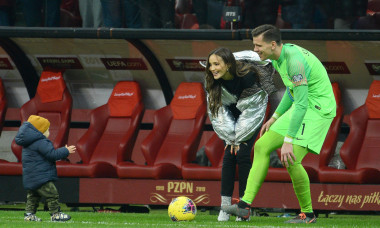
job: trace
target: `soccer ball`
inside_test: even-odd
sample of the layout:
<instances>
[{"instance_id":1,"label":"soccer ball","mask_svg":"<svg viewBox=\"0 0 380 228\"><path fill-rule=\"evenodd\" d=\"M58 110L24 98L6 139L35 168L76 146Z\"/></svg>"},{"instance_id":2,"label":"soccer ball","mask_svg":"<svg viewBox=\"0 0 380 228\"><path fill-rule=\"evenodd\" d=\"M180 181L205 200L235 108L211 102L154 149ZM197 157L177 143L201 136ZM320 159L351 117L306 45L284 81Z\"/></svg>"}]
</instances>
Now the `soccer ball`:
<instances>
[{"instance_id":1,"label":"soccer ball","mask_svg":"<svg viewBox=\"0 0 380 228\"><path fill-rule=\"evenodd\" d=\"M184 196L179 196L181 197L174 198L170 204L169 205L168 210L168 214L172 221L189 221L194 219L197 211L195 203L189 198Z\"/></svg>"}]
</instances>

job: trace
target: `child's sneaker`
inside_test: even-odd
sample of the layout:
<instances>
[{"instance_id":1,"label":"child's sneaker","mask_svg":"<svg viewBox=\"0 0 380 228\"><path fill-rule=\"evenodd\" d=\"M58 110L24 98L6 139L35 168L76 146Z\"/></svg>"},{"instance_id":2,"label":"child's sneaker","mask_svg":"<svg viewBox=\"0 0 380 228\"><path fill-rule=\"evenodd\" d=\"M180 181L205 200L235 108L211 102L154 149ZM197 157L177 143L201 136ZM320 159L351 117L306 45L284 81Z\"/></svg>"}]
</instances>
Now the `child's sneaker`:
<instances>
[{"instance_id":1,"label":"child's sneaker","mask_svg":"<svg viewBox=\"0 0 380 228\"><path fill-rule=\"evenodd\" d=\"M43 221L34 214L30 213L25 213L24 216L24 220L27 221L36 221L38 222Z\"/></svg>"},{"instance_id":2,"label":"child's sneaker","mask_svg":"<svg viewBox=\"0 0 380 228\"><path fill-rule=\"evenodd\" d=\"M60 212L57 212L51 215L51 221L67 221L71 219L72 218L68 215L64 213Z\"/></svg>"}]
</instances>

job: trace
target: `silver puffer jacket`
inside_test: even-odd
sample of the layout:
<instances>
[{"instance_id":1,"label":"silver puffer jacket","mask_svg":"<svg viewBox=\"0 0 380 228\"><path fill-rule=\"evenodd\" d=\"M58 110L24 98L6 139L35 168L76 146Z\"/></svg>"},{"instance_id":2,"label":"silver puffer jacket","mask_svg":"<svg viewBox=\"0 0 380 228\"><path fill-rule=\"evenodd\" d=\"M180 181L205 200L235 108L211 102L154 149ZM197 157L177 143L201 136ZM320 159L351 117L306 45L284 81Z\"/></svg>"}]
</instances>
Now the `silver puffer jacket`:
<instances>
[{"instance_id":1,"label":"silver puffer jacket","mask_svg":"<svg viewBox=\"0 0 380 228\"><path fill-rule=\"evenodd\" d=\"M269 61L261 61L256 53L252 51L235 52L234 54L236 60L248 62L257 66L259 71L259 80L261 85L261 89L255 84L250 88L244 89L240 97L239 97L229 92L222 86L221 97L222 95L222 107L219 108L217 116L213 117L210 110L208 108L208 114L214 130L219 137L229 145L238 145L243 142L249 140L254 134L262 123L265 116L268 100L268 94L274 93L275 89L272 78L275 71ZM232 104L236 104L236 107L241 113L237 120L233 117L232 112L226 107ZM207 102L208 100L208 93L207 95Z\"/></svg>"}]
</instances>

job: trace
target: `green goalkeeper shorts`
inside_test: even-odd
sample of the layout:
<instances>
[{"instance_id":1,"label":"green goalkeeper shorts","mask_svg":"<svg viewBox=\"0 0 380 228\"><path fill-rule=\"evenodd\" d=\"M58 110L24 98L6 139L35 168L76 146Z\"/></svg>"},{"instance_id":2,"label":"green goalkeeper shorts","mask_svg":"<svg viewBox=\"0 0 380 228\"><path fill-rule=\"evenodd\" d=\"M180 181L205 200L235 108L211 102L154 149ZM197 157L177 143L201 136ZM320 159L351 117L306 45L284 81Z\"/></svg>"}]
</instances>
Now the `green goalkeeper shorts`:
<instances>
[{"instance_id":1,"label":"green goalkeeper shorts","mask_svg":"<svg viewBox=\"0 0 380 228\"><path fill-rule=\"evenodd\" d=\"M293 141L293 144L301 146L307 148L314 153L319 154L325 139L330 126L332 122L333 118L323 118L317 113L311 109L307 109L307 110L302 123ZM294 110L294 104L292 107L275 121L269 129L272 130L284 136L288 135L287 134L293 110Z\"/></svg>"}]
</instances>

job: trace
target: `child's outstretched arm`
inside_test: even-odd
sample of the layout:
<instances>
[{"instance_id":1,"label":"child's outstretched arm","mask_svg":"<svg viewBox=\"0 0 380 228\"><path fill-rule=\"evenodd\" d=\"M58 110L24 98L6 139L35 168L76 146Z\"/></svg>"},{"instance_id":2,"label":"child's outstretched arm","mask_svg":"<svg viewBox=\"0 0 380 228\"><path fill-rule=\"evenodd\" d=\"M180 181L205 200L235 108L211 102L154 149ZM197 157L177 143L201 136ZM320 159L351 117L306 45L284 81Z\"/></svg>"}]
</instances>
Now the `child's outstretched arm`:
<instances>
[{"instance_id":1,"label":"child's outstretched arm","mask_svg":"<svg viewBox=\"0 0 380 228\"><path fill-rule=\"evenodd\" d=\"M60 160L69 156L70 153L74 153L76 150L75 146L66 147L62 147L55 149L51 141L47 139L43 140L40 141L42 141L38 146L38 147L37 151L45 157L50 161L55 161Z\"/></svg>"}]
</instances>

